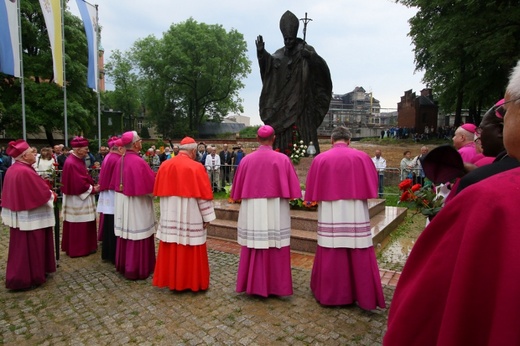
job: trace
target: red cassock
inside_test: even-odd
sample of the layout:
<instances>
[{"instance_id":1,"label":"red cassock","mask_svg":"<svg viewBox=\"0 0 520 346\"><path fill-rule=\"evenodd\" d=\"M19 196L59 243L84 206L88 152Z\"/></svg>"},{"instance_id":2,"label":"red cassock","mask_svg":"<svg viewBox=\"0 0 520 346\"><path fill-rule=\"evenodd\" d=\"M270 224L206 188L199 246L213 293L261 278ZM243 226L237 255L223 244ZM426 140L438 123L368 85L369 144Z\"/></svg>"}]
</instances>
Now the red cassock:
<instances>
[{"instance_id":1,"label":"red cassock","mask_svg":"<svg viewBox=\"0 0 520 346\"><path fill-rule=\"evenodd\" d=\"M167 287L171 290L189 290L193 291L208 290L210 274L206 243L198 245L182 244L176 242L162 241L161 236L161 230L163 214L169 212L161 209L161 219L158 234L160 241L153 279L153 285L159 287ZM164 162L158 170L154 187L154 195L165 198L173 196L187 198L193 198L208 201L213 200L212 189L204 167L182 152L176 156ZM177 215L204 212L195 209L183 210L180 205L176 204L179 209L172 213ZM191 225L186 225L185 231L189 233Z\"/></svg>"}]
</instances>

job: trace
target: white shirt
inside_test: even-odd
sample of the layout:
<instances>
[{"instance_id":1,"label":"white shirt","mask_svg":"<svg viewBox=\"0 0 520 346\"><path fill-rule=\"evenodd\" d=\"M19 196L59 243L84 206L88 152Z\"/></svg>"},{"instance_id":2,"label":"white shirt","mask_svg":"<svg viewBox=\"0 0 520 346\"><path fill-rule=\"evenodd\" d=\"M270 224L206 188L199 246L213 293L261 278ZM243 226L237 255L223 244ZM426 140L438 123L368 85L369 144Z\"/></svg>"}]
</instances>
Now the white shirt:
<instances>
[{"instance_id":1,"label":"white shirt","mask_svg":"<svg viewBox=\"0 0 520 346\"><path fill-rule=\"evenodd\" d=\"M219 170L221 162L220 160L220 156L216 154L211 154L206 156L205 166L208 171L212 170L217 171L215 170Z\"/></svg>"},{"instance_id":2,"label":"white shirt","mask_svg":"<svg viewBox=\"0 0 520 346\"><path fill-rule=\"evenodd\" d=\"M377 157L373 157L372 160L376 168L376 169L379 173L383 173L386 168L386 161L383 157L379 157L379 160Z\"/></svg>"}]
</instances>

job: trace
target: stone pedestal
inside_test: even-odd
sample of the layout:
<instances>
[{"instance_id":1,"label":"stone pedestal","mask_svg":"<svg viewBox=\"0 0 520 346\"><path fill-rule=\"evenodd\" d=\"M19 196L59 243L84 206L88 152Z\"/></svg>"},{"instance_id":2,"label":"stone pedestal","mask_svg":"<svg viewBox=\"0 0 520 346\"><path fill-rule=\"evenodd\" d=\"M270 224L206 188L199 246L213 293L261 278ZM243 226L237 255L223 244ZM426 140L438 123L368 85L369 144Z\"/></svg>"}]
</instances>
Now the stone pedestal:
<instances>
[{"instance_id":1,"label":"stone pedestal","mask_svg":"<svg viewBox=\"0 0 520 346\"><path fill-rule=\"evenodd\" d=\"M294 166L300 182L300 184L306 184L306 180L313 158L309 157L303 157L305 158L301 158L299 164L294 164Z\"/></svg>"}]
</instances>

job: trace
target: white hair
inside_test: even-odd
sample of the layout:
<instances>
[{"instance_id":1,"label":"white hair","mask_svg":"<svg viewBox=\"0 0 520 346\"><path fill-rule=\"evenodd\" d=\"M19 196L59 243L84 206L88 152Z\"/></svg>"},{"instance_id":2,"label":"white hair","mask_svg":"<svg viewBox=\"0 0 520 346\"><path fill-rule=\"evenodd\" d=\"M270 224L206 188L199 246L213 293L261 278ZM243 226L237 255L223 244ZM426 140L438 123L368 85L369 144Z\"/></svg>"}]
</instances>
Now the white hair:
<instances>
[{"instance_id":1,"label":"white hair","mask_svg":"<svg viewBox=\"0 0 520 346\"><path fill-rule=\"evenodd\" d=\"M510 75L509 82L508 87L507 85L506 93L510 94L510 98L513 100L518 99L520 98L520 60L519 60L516 65L513 69ZM517 100L515 103L518 102Z\"/></svg>"},{"instance_id":2,"label":"white hair","mask_svg":"<svg viewBox=\"0 0 520 346\"><path fill-rule=\"evenodd\" d=\"M179 147L179 150L183 150L187 151L196 150L198 146L198 144L196 143L191 143L187 144L181 145Z\"/></svg>"},{"instance_id":3,"label":"white hair","mask_svg":"<svg viewBox=\"0 0 520 346\"><path fill-rule=\"evenodd\" d=\"M136 131L132 131L133 138L132 139L132 143L134 143L140 139L140 137L139 137L137 132Z\"/></svg>"},{"instance_id":4,"label":"white hair","mask_svg":"<svg viewBox=\"0 0 520 346\"><path fill-rule=\"evenodd\" d=\"M132 140L129 144L124 147L127 149L132 149L134 143L138 141L140 138L137 133L136 131L131 131L133 136Z\"/></svg>"}]
</instances>

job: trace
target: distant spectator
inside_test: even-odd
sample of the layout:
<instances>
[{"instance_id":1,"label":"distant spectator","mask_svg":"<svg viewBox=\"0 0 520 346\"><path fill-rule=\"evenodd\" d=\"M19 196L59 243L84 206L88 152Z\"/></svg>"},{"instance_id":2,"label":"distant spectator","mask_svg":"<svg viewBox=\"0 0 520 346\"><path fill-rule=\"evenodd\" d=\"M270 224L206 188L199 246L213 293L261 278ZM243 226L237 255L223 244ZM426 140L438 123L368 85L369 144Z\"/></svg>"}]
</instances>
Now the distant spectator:
<instances>
[{"instance_id":1,"label":"distant spectator","mask_svg":"<svg viewBox=\"0 0 520 346\"><path fill-rule=\"evenodd\" d=\"M243 159L246 154L243 150L242 147L242 145L239 145L233 149L235 149L233 156L233 164L235 167L239 165L241 160Z\"/></svg>"},{"instance_id":2,"label":"distant spectator","mask_svg":"<svg viewBox=\"0 0 520 346\"><path fill-rule=\"evenodd\" d=\"M197 161L201 162L204 166L207 154L206 147L205 143L201 142L198 144L197 155Z\"/></svg>"},{"instance_id":3,"label":"distant spectator","mask_svg":"<svg viewBox=\"0 0 520 346\"><path fill-rule=\"evenodd\" d=\"M46 179L51 179L52 173L55 169L55 162L52 155L52 149L49 147L43 147L40 152L40 156L36 160L35 169L40 176Z\"/></svg>"},{"instance_id":4,"label":"distant spectator","mask_svg":"<svg viewBox=\"0 0 520 346\"><path fill-rule=\"evenodd\" d=\"M220 167L221 163L220 160L220 156L216 154L216 147L208 147L209 152L206 158L205 166L208 173L208 176L211 183L213 191L217 192L221 190L220 179Z\"/></svg>"},{"instance_id":5,"label":"distant spectator","mask_svg":"<svg viewBox=\"0 0 520 346\"><path fill-rule=\"evenodd\" d=\"M154 167L154 170L157 170L161 163L160 158L160 154L161 154L159 149L156 149L153 156L151 161L152 163L152 167Z\"/></svg>"},{"instance_id":6,"label":"distant spectator","mask_svg":"<svg viewBox=\"0 0 520 346\"><path fill-rule=\"evenodd\" d=\"M177 155L179 152L179 145L177 144L175 144L171 147L173 148L172 157Z\"/></svg>"},{"instance_id":7,"label":"distant spectator","mask_svg":"<svg viewBox=\"0 0 520 346\"><path fill-rule=\"evenodd\" d=\"M57 157L58 168L59 170L63 170L64 163L68 156L70 151L69 147L63 147L62 150L61 154Z\"/></svg>"},{"instance_id":8,"label":"distant spectator","mask_svg":"<svg viewBox=\"0 0 520 346\"><path fill-rule=\"evenodd\" d=\"M228 149L228 144L224 144L223 146L223 150L219 153L221 165L221 177L220 175L221 181L221 186L225 188L226 184L230 183L230 177L229 177L231 169L232 161L232 154Z\"/></svg>"},{"instance_id":9,"label":"distant spectator","mask_svg":"<svg viewBox=\"0 0 520 346\"><path fill-rule=\"evenodd\" d=\"M417 156L413 159L414 164L413 165L414 172L416 176L416 182L422 185L424 185L424 180L425 176L424 172L422 168L421 160L426 156L429 150L426 146L422 146L420 150L421 150L421 154Z\"/></svg>"},{"instance_id":10,"label":"distant spectator","mask_svg":"<svg viewBox=\"0 0 520 346\"><path fill-rule=\"evenodd\" d=\"M378 173L378 194L379 198L383 198L384 190L384 174L386 167L386 161L381 155L381 150L377 149L375 152L375 156L372 159L373 162Z\"/></svg>"},{"instance_id":11,"label":"distant spectator","mask_svg":"<svg viewBox=\"0 0 520 346\"><path fill-rule=\"evenodd\" d=\"M411 151L407 150L406 150L403 155L404 156L400 163L401 177L401 181L407 179L407 178L411 179L413 178L413 174L412 172L414 165L413 159L411 157Z\"/></svg>"},{"instance_id":12,"label":"distant spectator","mask_svg":"<svg viewBox=\"0 0 520 346\"><path fill-rule=\"evenodd\" d=\"M85 164L88 169L92 169L96 161L94 156L87 147L87 153L84 160L85 162Z\"/></svg>"},{"instance_id":13,"label":"distant spectator","mask_svg":"<svg viewBox=\"0 0 520 346\"><path fill-rule=\"evenodd\" d=\"M160 164L161 163L171 158L170 148L168 147L166 147L163 153L159 155L160 160Z\"/></svg>"},{"instance_id":14,"label":"distant spectator","mask_svg":"<svg viewBox=\"0 0 520 346\"><path fill-rule=\"evenodd\" d=\"M97 155L95 157L95 161L98 162L99 162L100 166L103 162L103 161L108 153L109 151L108 147L104 146L101 146L99 151Z\"/></svg>"}]
</instances>

